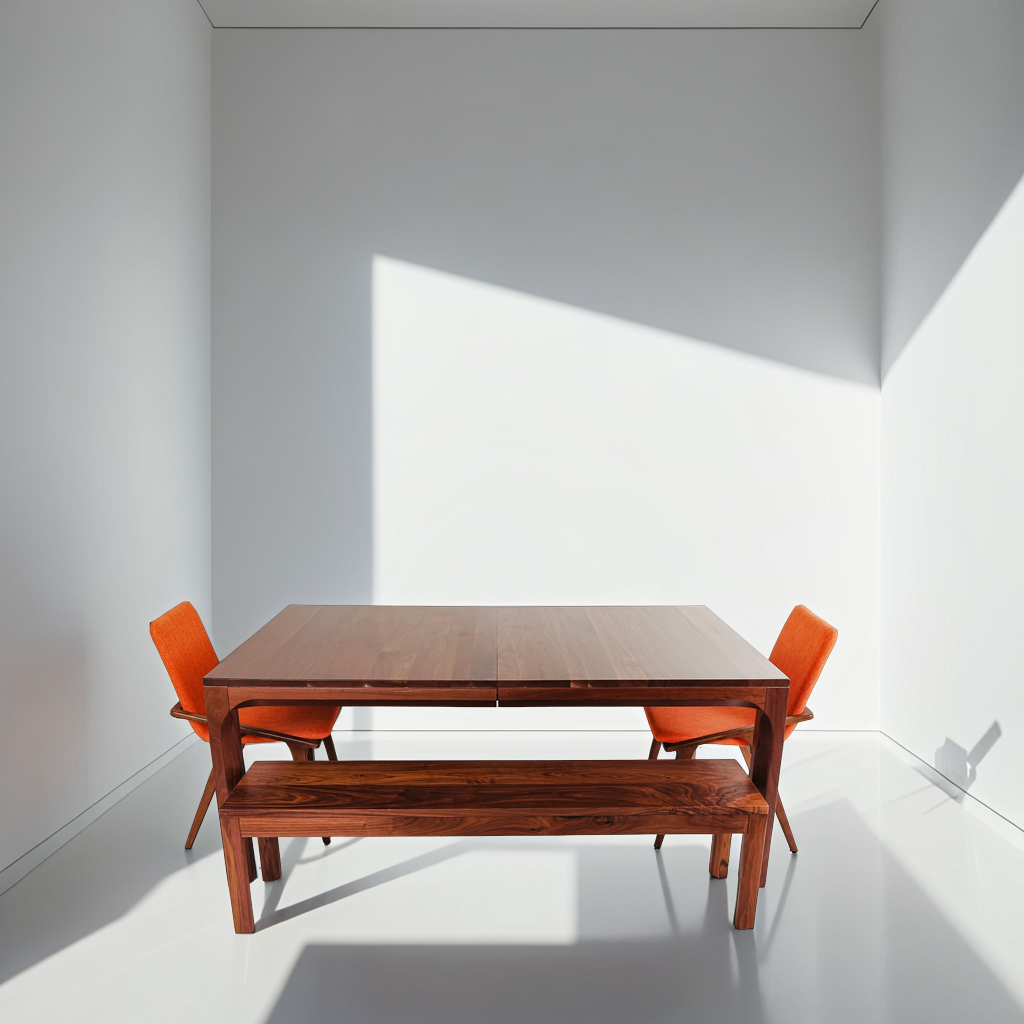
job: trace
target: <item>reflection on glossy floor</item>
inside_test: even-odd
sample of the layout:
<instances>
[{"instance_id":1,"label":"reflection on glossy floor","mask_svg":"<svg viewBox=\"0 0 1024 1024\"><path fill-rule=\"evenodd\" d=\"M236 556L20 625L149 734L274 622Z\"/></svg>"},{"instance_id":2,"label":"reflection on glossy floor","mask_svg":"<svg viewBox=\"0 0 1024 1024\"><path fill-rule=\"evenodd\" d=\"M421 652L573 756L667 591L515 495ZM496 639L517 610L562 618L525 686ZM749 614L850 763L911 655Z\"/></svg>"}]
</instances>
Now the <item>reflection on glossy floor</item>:
<instances>
[{"instance_id":1,"label":"reflection on glossy floor","mask_svg":"<svg viewBox=\"0 0 1024 1024\"><path fill-rule=\"evenodd\" d=\"M285 875L280 882L252 886L259 930L252 936L233 935L215 818L210 814L190 855L180 849L209 765L208 746L197 743L0 898L0 1020L7 1022L325 1022L463 1024L564 1021L638 1022L1024 1022L1024 848L1011 833L1001 834L929 783L877 736L804 732L787 742L782 790L802 852L790 857L778 829L754 932L738 933L730 925L735 882L709 879L706 837L669 837L658 856L647 837L568 839L337 839L326 849L318 839L281 841ZM342 734L335 736L341 757L644 757L649 739L640 733L549 734Z\"/></svg>"}]
</instances>

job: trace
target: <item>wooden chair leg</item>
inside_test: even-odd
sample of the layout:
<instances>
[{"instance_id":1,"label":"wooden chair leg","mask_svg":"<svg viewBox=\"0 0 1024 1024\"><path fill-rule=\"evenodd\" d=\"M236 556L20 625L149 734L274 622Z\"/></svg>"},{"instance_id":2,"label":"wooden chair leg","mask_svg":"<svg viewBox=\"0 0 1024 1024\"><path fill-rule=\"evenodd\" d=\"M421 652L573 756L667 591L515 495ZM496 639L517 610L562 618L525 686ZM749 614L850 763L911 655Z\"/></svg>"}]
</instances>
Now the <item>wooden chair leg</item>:
<instances>
[{"instance_id":1,"label":"wooden chair leg","mask_svg":"<svg viewBox=\"0 0 1024 1024\"><path fill-rule=\"evenodd\" d=\"M336 751L332 736L329 734L323 739L324 746L328 759L332 761L336 761L338 760Z\"/></svg>"},{"instance_id":2,"label":"wooden chair leg","mask_svg":"<svg viewBox=\"0 0 1024 1024\"><path fill-rule=\"evenodd\" d=\"M215 791L215 784L214 773L212 769L208 779L193 822L186 841L185 849L191 849L200 827L204 819Z\"/></svg>"},{"instance_id":3,"label":"wooden chair leg","mask_svg":"<svg viewBox=\"0 0 1024 1024\"><path fill-rule=\"evenodd\" d=\"M660 753L661 747L662 746L661 742L654 739L649 752L648 759L657 759Z\"/></svg>"},{"instance_id":4,"label":"wooden chair leg","mask_svg":"<svg viewBox=\"0 0 1024 1024\"><path fill-rule=\"evenodd\" d=\"M293 760L298 761L310 761L315 760L313 747L297 744L288 744ZM331 837L321 837L324 845L330 845L331 841ZM333 749L333 740L331 745Z\"/></svg>"},{"instance_id":5,"label":"wooden chair leg","mask_svg":"<svg viewBox=\"0 0 1024 1024\"><path fill-rule=\"evenodd\" d=\"M776 796L776 815L788 843L791 853L795 854L799 851L780 796ZM748 746L741 746L740 749L749 770L751 762L750 752Z\"/></svg>"},{"instance_id":6,"label":"wooden chair leg","mask_svg":"<svg viewBox=\"0 0 1024 1024\"><path fill-rule=\"evenodd\" d=\"M676 759L694 759L697 747L684 747L676 750ZM654 844L654 850L660 850L665 837L663 833L656 836ZM653 744L649 758L658 756ZM660 743L656 742L660 749Z\"/></svg>"},{"instance_id":7,"label":"wooden chair leg","mask_svg":"<svg viewBox=\"0 0 1024 1024\"><path fill-rule=\"evenodd\" d=\"M796 854L798 851L794 836L781 800L777 795L776 802L776 806L777 818L781 826L788 843L791 853Z\"/></svg>"}]
</instances>

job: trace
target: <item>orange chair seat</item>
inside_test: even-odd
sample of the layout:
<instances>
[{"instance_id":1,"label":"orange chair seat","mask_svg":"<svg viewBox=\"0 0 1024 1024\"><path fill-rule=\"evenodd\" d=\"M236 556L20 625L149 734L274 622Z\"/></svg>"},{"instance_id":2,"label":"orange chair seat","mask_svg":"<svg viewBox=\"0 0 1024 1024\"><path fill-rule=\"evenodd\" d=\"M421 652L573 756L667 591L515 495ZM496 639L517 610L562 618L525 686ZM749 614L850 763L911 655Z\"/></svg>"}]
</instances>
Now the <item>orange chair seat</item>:
<instances>
[{"instance_id":1,"label":"orange chair seat","mask_svg":"<svg viewBox=\"0 0 1024 1024\"><path fill-rule=\"evenodd\" d=\"M219 662L199 615L190 603L183 602L149 624L151 635L167 670L182 707L186 712L205 715L204 678ZM339 707L312 705L241 708L239 712L240 725L268 730L308 740L322 740L328 736L340 711ZM209 729L204 723L190 722L195 731L204 741L209 742ZM242 743L275 742L269 739L242 734Z\"/></svg>"},{"instance_id":2,"label":"orange chair seat","mask_svg":"<svg viewBox=\"0 0 1024 1024\"><path fill-rule=\"evenodd\" d=\"M795 716L803 712L815 684L835 644L838 634L834 628L803 605L797 605L789 616L768 659L791 679L788 715ZM716 733L754 726L756 713L753 709L734 707L647 707L645 711L655 740L665 744L675 744ZM718 743L747 746L741 739L722 739ZM796 724L787 727L784 737L789 738Z\"/></svg>"},{"instance_id":3,"label":"orange chair seat","mask_svg":"<svg viewBox=\"0 0 1024 1024\"><path fill-rule=\"evenodd\" d=\"M205 716L204 677L220 663L196 609L188 602L183 602L150 623L150 633L174 687L181 708L185 713ZM239 722L242 729L241 742L245 744L275 742L273 738L255 736L244 732L246 727L265 730L285 737L295 759L312 755L312 749L287 740L324 741L328 759L337 760L333 742L329 737L341 707L310 705L243 708L239 710ZM212 769L184 848L191 849L215 790L215 774ZM203 741L210 742L209 725L189 719L191 726ZM280 863L278 859L275 873L264 877L280 877ZM264 860L264 870L273 869L274 854L270 863ZM330 837L323 837L324 844L330 844Z\"/></svg>"},{"instance_id":4,"label":"orange chair seat","mask_svg":"<svg viewBox=\"0 0 1024 1024\"><path fill-rule=\"evenodd\" d=\"M644 709L654 738L663 743L678 743L715 733L735 729L754 726L755 714L753 709L737 707L650 707ZM738 739L729 739L721 742L740 746L743 742Z\"/></svg>"},{"instance_id":5,"label":"orange chair seat","mask_svg":"<svg viewBox=\"0 0 1024 1024\"><path fill-rule=\"evenodd\" d=\"M756 712L751 708L644 708L653 737L663 743L685 743L687 739L695 739L699 736L709 736L714 732L726 732L731 729L753 729ZM743 739L715 739L715 743L725 743L735 746L748 746ZM789 739L797 725L786 726L785 739Z\"/></svg>"},{"instance_id":6,"label":"orange chair seat","mask_svg":"<svg viewBox=\"0 0 1024 1024\"><path fill-rule=\"evenodd\" d=\"M664 744L676 744L719 732L754 727L756 713L752 708L726 707L647 707L645 711L654 738ZM747 745L743 740L736 738L726 738L715 742L730 745ZM794 724L786 729L787 738L795 728Z\"/></svg>"},{"instance_id":7,"label":"orange chair seat","mask_svg":"<svg viewBox=\"0 0 1024 1024\"><path fill-rule=\"evenodd\" d=\"M287 734L301 739L320 740L329 735L339 712L339 708L330 706L307 705L301 706L257 707L239 709L240 724L243 729L247 726ZM193 728L204 741L209 742L209 727L203 724L192 721ZM275 742L266 738L248 735L243 732L242 744Z\"/></svg>"}]
</instances>

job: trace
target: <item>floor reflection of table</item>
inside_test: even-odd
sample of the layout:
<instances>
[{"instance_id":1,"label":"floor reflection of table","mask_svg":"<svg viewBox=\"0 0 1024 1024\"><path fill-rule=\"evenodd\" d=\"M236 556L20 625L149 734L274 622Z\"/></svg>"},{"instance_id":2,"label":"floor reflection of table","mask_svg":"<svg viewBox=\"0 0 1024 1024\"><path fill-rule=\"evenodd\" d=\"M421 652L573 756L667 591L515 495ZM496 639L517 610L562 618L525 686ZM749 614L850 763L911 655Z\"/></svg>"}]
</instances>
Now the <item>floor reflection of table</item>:
<instances>
[{"instance_id":1,"label":"floor reflection of table","mask_svg":"<svg viewBox=\"0 0 1024 1024\"><path fill-rule=\"evenodd\" d=\"M223 805L245 774L237 711L240 706L307 704L387 706L677 706L736 705L757 708L751 779L769 807L760 882L765 881L788 701L789 679L704 606L598 607L427 607L290 605L219 664L205 679L206 707L219 806ZM253 931L248 883L256 878L253 844L225 840L225 859L236 931ZM260 839L271 857L276 851L276 838Z\"/></svg>"}]
</instances>

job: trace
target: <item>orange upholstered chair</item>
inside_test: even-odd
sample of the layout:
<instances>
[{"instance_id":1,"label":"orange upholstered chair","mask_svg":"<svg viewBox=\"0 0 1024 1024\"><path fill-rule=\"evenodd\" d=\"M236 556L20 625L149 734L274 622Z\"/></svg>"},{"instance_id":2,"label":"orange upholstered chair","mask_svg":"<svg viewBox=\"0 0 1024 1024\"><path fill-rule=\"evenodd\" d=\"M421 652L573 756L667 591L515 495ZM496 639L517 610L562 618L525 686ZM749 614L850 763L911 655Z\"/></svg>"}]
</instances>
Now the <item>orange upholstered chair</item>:
<instances>
[{"instance_id":1,"label":"orange upholstered chair","mask_svg":"<svg viewBox=\"0 0 1024 1024\"><path fill-rule=\"evenodd\" d=\"M220 662L198 614L190 602L183 602L150 623L151 635L180 701L171 710L171 716L189 721L195 731L204 741L209 742L209 730L206 723L203 679ZM243 744L280 741L287 744L294 760L314 760L313 751L323 742L329 760L338 760L330 732L342 708L313 706L303 707L271 707L240 708L239 717ZM185 845L186 850L191 848L214 793L214 777L212 769ZM329 837L323 837L324 844L330 843Z\"/></svg>"},{"instance_id":2,"label":"orange upholstered chair","mask_svg":"<svg viewBox=\"0 0 1024 1024\"><path fill-rule=\"evenodd\" d=\"M749 769L751 743L756 712L751 708L728 707L649 707L644 709L654 737L649 758L657 758L662 745L681 759L693 758L699 745L711 743L738 745ZM812 719L813 715L806 706L811 693L837 640L837 630L804 606L794 608L783 627L769 660L790 678L790 686L786 738L791 735L797 724ZM777 816L792 852L798 851L781 799L777 799ZM728 862L728 842L717 837L716 848ZM712 851L712 873L716 874L716 850ZM665 836L658 835L654 847L659 849Z\"/></svg>"}]
</instances>

